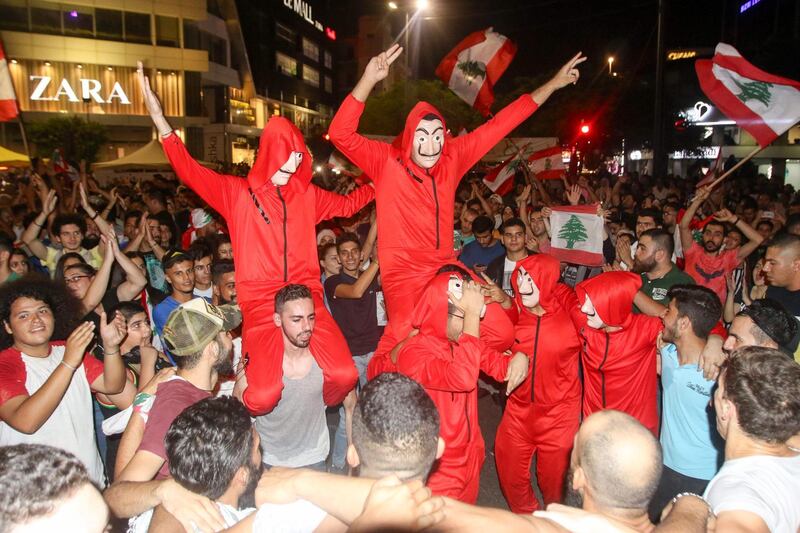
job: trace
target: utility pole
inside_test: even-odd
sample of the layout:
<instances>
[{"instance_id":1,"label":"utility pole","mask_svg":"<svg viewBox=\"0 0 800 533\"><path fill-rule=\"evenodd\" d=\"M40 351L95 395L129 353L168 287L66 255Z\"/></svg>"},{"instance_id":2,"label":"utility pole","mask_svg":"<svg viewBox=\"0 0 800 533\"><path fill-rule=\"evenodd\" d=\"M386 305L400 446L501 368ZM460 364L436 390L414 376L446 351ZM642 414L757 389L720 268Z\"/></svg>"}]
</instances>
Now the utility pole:
<instances>
[{"instance_id":1,"label":"utility pole","mask_svg":"<svg viewBox=\"0 0 800 533\"><path fill-rule=\"evenodd\" d=\"M663 116L663 88L664 52L664 18L665 4L664 0L659 0L658 4L656 66L655 96L654 111L653 138L653 167L652 171L653 177L661 177L666 170L667 162L664 145Z\"/></svg>"}]
</instances>

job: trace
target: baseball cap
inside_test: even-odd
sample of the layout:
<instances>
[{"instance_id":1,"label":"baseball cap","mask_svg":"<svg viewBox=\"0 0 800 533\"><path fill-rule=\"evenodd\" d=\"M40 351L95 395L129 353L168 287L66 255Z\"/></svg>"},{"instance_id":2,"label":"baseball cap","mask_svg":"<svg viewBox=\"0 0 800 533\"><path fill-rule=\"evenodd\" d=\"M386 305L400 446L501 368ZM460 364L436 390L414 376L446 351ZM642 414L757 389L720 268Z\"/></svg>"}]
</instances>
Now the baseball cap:
<instances>
[{"instance_id":1,"label":"baseball cap","mask_svg":"<svg viewBox=\"0 0 800 533\"><path fill-rule=\"evenodd\" d=\"M233 304L217 306L210 304L203 298L196 298L182 304L171 312L162 331L162 340L171 354L178 356L185 356L202 351L220 332L229 331L239 326L242 320L241 312L238 305Z\"/></svg>"}]
</instances>

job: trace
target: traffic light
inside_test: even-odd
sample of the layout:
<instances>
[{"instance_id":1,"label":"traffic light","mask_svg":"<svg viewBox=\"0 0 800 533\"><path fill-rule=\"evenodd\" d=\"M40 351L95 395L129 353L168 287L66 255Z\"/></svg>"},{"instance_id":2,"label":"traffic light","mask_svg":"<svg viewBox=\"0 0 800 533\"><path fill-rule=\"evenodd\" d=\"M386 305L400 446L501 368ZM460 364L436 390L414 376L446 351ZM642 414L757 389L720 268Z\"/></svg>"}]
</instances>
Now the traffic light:
<instances>
[{"instance_id":1,"label":"traffic light","mask_svg":"<svg viewBox=\"0 0 800 533\"><path fill-rule=\"evenodd\" d=\"M581 135L587 135L589 134L591 129L590 125L586 123L582 123L579 129Z\"/></svg>"}]
</instances>

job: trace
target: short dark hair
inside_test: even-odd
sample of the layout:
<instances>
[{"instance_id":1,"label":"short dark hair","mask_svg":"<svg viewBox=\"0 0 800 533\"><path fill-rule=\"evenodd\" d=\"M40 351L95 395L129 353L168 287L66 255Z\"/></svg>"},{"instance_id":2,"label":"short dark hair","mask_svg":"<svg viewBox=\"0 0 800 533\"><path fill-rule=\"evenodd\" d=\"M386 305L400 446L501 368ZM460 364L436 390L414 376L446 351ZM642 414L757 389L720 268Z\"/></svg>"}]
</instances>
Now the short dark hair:
<instances>
[{"instance_id":1,"label":"short dark hair","mask_svg":"<svg viewBox=\"0 0 800 533\"><path fill-rule=\"evenodd\" d=\"M396 373L384 373L369 382L362 391L354 411L352 425L352 439L361 463L372 471L390 473L396 471L411 472L410 478L425 478L436 458L440 425L438 410L429 395L418 383L403 375Z\"/></svg>"},{"instance_id":2,"label":"short dark hair","mask_svg":"<svg viewBox=\"0 0 800 533\"><path fill-rule=\"evenodd\" d=\"M800 365L785 356L782 352L769 348L749 346L736 350L723 362L720 375L720 380L724 379L724 397L730 400L736 407L740 428L752 437L771 443L782 443L800 432Z\"/></svg>"},{"instance_id":3,"label":"short dark hair","mask_svg":"<svg viewBox=\"0 0 800 533\"><path fill-rule=\"evenodd\" d=\"M718 296L709 288L696 285L674 285L669 290L666 297L675 302L679 317L687 317L691 323L693 334L702 339L707 339L711 331L720 319L722 312L722 306Z\"/></svg>"},{"instance_id":4,"label":"short dark hair","mask_svg":"<svg viewBox=\"0 0 800 533\"><path fill-rule=\"evenodd\" d=\"M137 221L142 217L143 213L141 210L136 209L132 209L125 212L123 216L123 222L127 222L129 218L136 218Z\"/></svg>"},{"instance_id":5,"label":"short dark hair","mask_svg":"<svg viewBox=\"0 0 800 533\"><path fill-rule=\"evenodd\" d=\"M768 246L778 248L784 250L784 249L793 248L798 255L800 255L800 236L799 236L783 231L777 234L769 241Z\"/></svg>"},{"instance_id":6,"label":"short dark hair","mask_svg":"<svg viewBox=\"0 0 800 533\"><path fill-rule=\"evenodd\" d=\"M512 227L520 227L524 229L526 227L524 223L520 218L516 217L512 217L507 220L501 225L500 232L502 235L506 230L507 228Z\"/></svg>"},{"instance_id":7,"label":"short dark hair","mask_svg":"<svg viewBox=\"0 0 800 533\"><path fill-rule=\"evenodd\" d=\"M764 225L768 226L770 232L774 229L774 225L772 221L768 220L760 220L756 225L756 229L761 226Z\"/></svg>"},{"instance_id":8,"label":"short dark hair","mask_svg":"<svg viewBox=\"0 0 800 533\"><path fill-rule=\"evenodd\" d=\"M146 312L141 303L137 301L122 301L106 312L109 319L113 318L117 312L120 312L128 322L134 315Z\"/></svg>"},{"instance_id":9,"label":"short dark hair","mask_svg":"<svg viewBox=\"0 0 800 533\"><path fill-rule=\"evenodd\" d=\"M435 275L437 275L448 272L454 272L460 275L464 281L472 281L473 279L472 275L465 269L461 266L457 264L445 264L437 270Z\"/></svg>"},{"instance_id":10,"label":"short dark hair","mask_svg":"<svg viewBox=\"0 0 800 533\"><path fill-rule=\"evenodd\" d=\"M722 222L713 219L709 221L708 221L703 228L703 232L704 231L711 226L717 226L721 228L722 228L723 236L727 236L728 230L729 230L728 225Z\"/></svg>"},{"instance_id":11,"label":"short dark hair","mask_svg":"<svg viewBox=\"0 0 800 533\"><path fill-rule=\"evenodd\" d=\"M796 213L789 216L786 221L785 227L785 231L789 232L796 226L800 225L800 213ZM800 199L794 201L800 203Z\"/></svg>"},{"instance_id":12,"label":"short dark hair","mask_svg":"<svg viewBox=\"0 0 800 533\"><path fill-rule=\"evenodd\" d=\"M166 195L158 189L152 188L145 193L150 199L155 201L166 207Z\"/></svg>"},{"instance_id":13,"label":"short dark hair","mask_svg":"<svg viewBox=\"0 0 800 533\"><path fill-rule=\"evenodd\" d=\"M215 500L224 494L239 469L251 464L255 441L249 412L238 399L228 396L206 398L186 408L174 419L165 436L164 442L170 473L177 483L188 490Z\"/></svg>"},{"instance_id":14,"label":"short dark hair","mask_svg":"<svg viewBox=\"0 0 800 533\"><path fill-rule=\"evenodd\" d=\"M473 220L472 227L473 234L482 233L488 232L494 230L494 221L489 217L484 215L480 215Z\"/></svg>"},{"instance_id":15,"label":"short dark hair","mask_svg":"<svg viewBox=\"0 0 800 533\"><path fill-rule=\"evenodd\" d=\"M361 249L361 243L359 237L355 233L349 232L345 232L337 238L336 243L337 252L342 244L349 242L355 243Z\"/></svg>"},{"instance_id":16,"label":"short dark hair","mask_svg":"<svg viewBox=\"0 0 800 533\"><path fill-rule=\"evenodd\" d=\"M796 341L799 326L797 319L786 310L783 305L773 299L762 299L754 301L736 315L750 317L753 324L751 332L756 340L762 344L768 341L776 343L780 349L792 357L797 346L792 346Z\"/></svg>"},{"instance_id":17,"label":"short dark hair","mask_svg":"<svg viewBox=\"0 0 800 533\"><path fill-rule=\"evenodd\" d=\"M75 214L61 214L56 216L52 225L52 232L54 236L59 236L64 225L75 224L81 232L85 234L87 229L85 220L83 216Z\"/></svg>"},{"instance_id":18,"label":"short dark hair","mask_svg":"<svg viewBox=\"0 0 800 533\"><path fill-rule=\"evenodd\" d=\"M78 324L79 320L83 315L80 309L80 302L69 293L65 285L45 277L33 276L26 276L20 279L0 285L0 322L10 322L11 307L16 300L24 297L43 302L50 308L54 316L54 331L50 340L63 340L67 338ZM0 327L0 351L14 345L13 336L7 332L5 328Z\"/></svg>"},{"instance_id":19,"label":"short dark hair","mask_svg":"<svg viewBox=\"0 0 800 533\"><path fill-rule=\"evenodd\" d=\"M80 271L83 275L93 276L97 273L96 269L87 263L83 262L79 263L75 263L64 268L64 275L66 275L66 270L76 269Z\"/></svg>"},{"instance_id":20,"label":"short dark hair","mask_svg":"<svg viewBox=\"0 0 800 533\"><path fill-rule=\"evenodd\" d=\"M228 273L235 272L235 268L233 260L220 260L213 263L212 268L212 283L217 284L220 280L223 275Z\"/></svg>"},{"instance_id":21,"label":"short dark hair","mask_svg":"<svg viewBox=\"0 0 800 533\"><path fill-rule=\"evenodd\" d=\"M80 254L76 252L68 252L61 255L56 264L55 270L53 278L58 281L64 281L64 272L65 268L64 265L68 260L73 259L77 260L81 263L86 264L85 258Z\"/></svg>"},{"instance_id":22,"label":"short dark hair","mask_svg":"<svg viewBox=\"0 0 800 533\"><path fill-rule=\"evenodd\" d=\"M311 290L306 285L298 284L288 284L279 290L275 297L275 312L280 314L281 313L286 302L307 298L313 300Z\"/></svg>"},{"instance_id":23,"label":"short dark hair","mask_svg":"<svg viewBox=\"0 0 800 533\"><path fill-rule=\"evenodd\" d=\"M0 525L3 531L11 531L15 526L50 514L59 502L70 497L83 487L92 483L86 468L80 460L72 454L60 448L39 444L20 444L0 447L0 485L4 489L0 493Z\"/></svg>"},{"instance_id":24,"label":"short dark hair","mask_svg":"<svg viewBox=\"0 0 800 533\"><path fill-rule=\"evenodd\" d=\"M659 210L651 208L643 208L638 210L637 215L637 220L641 217L651 217L654 221L657 226L661 226L663 222L662 214Z\"/></svg>"},{"instance_id":25,"label":"short dark hair","mask_svg":"<svg viewBox=\"0 0 800 533\"><path fill-rule=\"evenodd\" d=\"M674 239L672 235L665 230L658 228L653 228L645 231L640 235L640 239L646 236L650 237L653 241L657 250L663 250L668 258L671 259L674 252Z\"/></svg>"},{"instance_id":26,"label":"short dark hair","mask_svg":"<svg viewBox=\"0 0 800 533\"><path fill-rule=\"evenodd\" d=\"M188 255L193 259L191 260L197 261L205 257L212 257L212 262L214 256L212 248L202 239L198 239L192 243L187 251Z\"/></svg>"},{"instance_id":27,"label":"short dark hair","mask_svg":"<svg viewBox=\"0 0 800 533\"><path fill-rule=\"evenodd\" d=\"M338 254L337 244L334 242L328 243L318 246L318 257L319 261L323 261L326 255L331 248L336 249Z\"/></svg>"},{"instance_id":28,"label":"short dark hair","mask_svg":"<svg viewBox=\"0 0 800 533\"><path fill-rule=\"evenodd\" d=\"M12 239L4 235L0 234L0 253L4 252L11 253L14 249L13 243Z\"/></svg>"},{"instance_id":29,"label":"short dark hair","mask_svg":"<svg viewBox=\"0 0 800 533\"><path fill-rule=\"evenodd\" d=\"M162 268L165 272L167 270L176 264L187 261L192 262L195 260L186 251L179 249L171 249L166 252L162 258Z\"/></svg>"}]
</instances>

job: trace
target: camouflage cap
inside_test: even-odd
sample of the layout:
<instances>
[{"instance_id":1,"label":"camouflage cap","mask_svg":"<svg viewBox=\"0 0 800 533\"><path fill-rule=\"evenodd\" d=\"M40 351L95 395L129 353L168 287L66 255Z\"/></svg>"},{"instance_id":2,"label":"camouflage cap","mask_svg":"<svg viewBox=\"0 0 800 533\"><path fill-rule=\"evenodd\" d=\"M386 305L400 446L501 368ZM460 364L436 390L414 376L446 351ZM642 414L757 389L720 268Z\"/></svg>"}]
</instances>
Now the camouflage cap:
<instances>
[{"instance_id":1,"label":"camouflage cap","mask_svg":"<svg viewBox=\"0 0 800 533\"><path fill-rule=\"evenodd\" d=\"M199 297L182 304L170 313L162 332L162 340L172 355L185 356L200 352L221 332L232 330L239 326L242 320L241 312L237 304L216 306L208 303L204 298Z\"/></svg>"}]
</instances>

